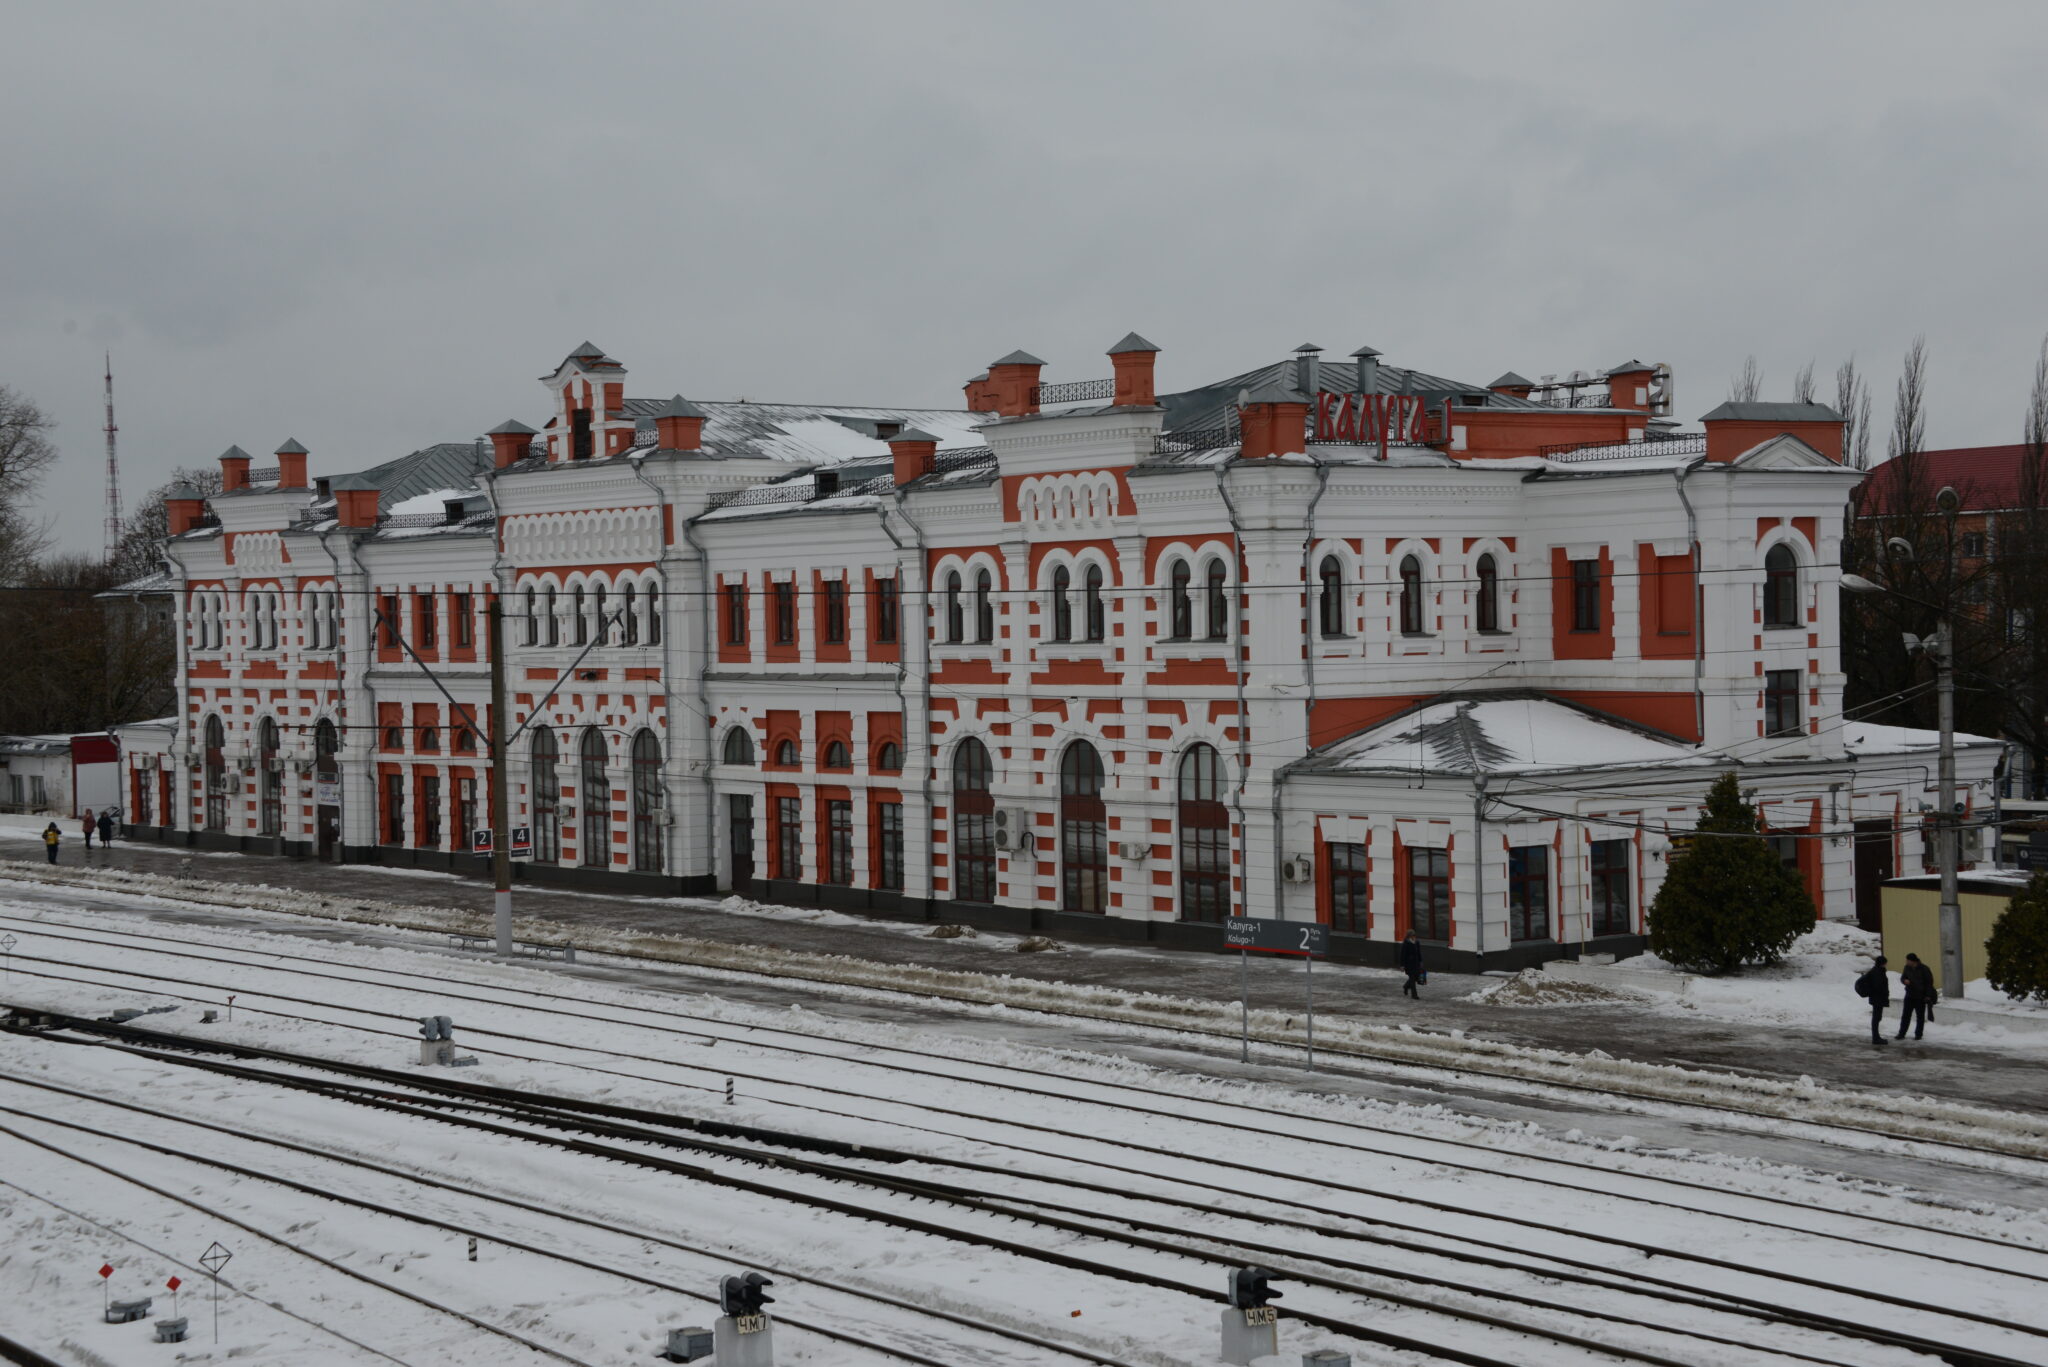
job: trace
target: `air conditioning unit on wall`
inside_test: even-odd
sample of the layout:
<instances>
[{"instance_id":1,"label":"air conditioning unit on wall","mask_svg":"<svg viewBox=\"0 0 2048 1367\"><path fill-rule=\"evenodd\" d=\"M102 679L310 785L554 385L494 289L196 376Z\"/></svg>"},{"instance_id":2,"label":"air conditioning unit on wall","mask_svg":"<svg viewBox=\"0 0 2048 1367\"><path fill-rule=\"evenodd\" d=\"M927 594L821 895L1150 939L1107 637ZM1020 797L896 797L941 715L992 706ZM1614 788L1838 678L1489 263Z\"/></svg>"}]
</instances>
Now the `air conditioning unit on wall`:
<instances>
[{"instance_id":1,"label":"air conditioning unit on wall","mask_svg":"<svg viewBox=\"0 0 2048 1367\"><path fill-rule=\"evenodd\" d=\"M1312 881L1314 874L1314 860L1306 856L1296 856L1282 861L1281 869L1283 880L1289 883L1304 884Z\"/></svg>"},{"instance_id":2,"label":"air conditioning unit on wall","mask_svg":"<svg viewBox=\"0 0 2048 1367\"><path fill-rule=\"evenodd\" d=\"M1119 856L1127 861L1138 862L1149 858L1152 852L1151 844L1132 842L1125 842L1118 847Z\"/></svg>"},{"instance_id":3,"label":"air conditioning unit on wall","mask_svg":"<svg viewBox=\"0 0 2048 1367\"><path fill-rule=\"evenodd\" d=\"M1025 809L999 808L994 812L994 846L1000 850L1027 850L1031 847L1030 814Z\"/></svg>"}]
</instances>

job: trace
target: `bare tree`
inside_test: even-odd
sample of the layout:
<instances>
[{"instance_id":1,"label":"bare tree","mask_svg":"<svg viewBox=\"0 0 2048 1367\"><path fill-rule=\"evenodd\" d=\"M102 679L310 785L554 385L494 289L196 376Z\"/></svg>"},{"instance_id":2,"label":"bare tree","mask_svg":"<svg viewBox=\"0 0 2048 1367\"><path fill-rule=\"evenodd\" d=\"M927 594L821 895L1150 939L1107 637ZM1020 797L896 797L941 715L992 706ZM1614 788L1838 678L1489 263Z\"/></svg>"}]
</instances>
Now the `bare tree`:
<instances>
[{"instance_id":1,"label":"bare tree","mask_svg":"<svg viewBox=\"0 0 2048 1367\"><path fill-rule=\"evenodd\" d=\"M1924 337L1916 337L1905 353L1896 392L1892 426L1888 447L1888 460L1920 452L1925 446L1926 350Z\"/></svg>"},{"instance_id":2,"label":"bare tree","mask_svg":"<svg viewBox=\"0 0 2048 1367\"><path fill-rule=\"evenodd\" d=\"M57 448L47 435L56 426L32 400L9 387L0 384L0 582L14 583L29 570L47 542L42 527L31 518L26 508L43 474L57 457Z\"/></svg>"},{"instance_id":3,"label":"bare tree","mask_svg":"<svg viewBox=\"0 0 2048 1367\"><path fill-rule=\"evenodd\" d=\"M1752 354L1746 358L1742 369L1730 384L1729 401L1743 403L1759 401L1762 389L1762 372L1756 357Z\"/></svg>"},{"instance_id":4,"label":"bare tree","mask_svg":"<svg viewBox=\"0 0 2048 1367\"><path fill-rule=\"evenodd\" d=\"M1844 457L1854 469L1869 469L1871 397L1867 383L1861 375L1853 356L1838 366L1836 374L1836 409L1844 420Z\"/></svg>"},{"instance_id":5,"label":"bare tree","mask_svg":"<svg viewBox=\"0 0 2048 1367\"><path fill-rule=\"evenodd\" d=\"M1814 371L1815 362L1810 358L1795 374L1793 385L1793 394L1794 402L1805 404L1812 404L1816 402Z\"/></svg>"},{"instance_id":6,"label":"bare tree","mask_svg":"<svg viewBox=\"0 0 2048 1367\"><path fill-rule=\"evenodd\" d=\"M111 563L118 583L125 583L153 573L164 565L161 546L169 531L166 496L177 484L189 484L208 498L221 490L221 475L217 465L209 467L177 467L171 481L143 495L123 524L121 538Z\"/></svg>"}]
</instances>

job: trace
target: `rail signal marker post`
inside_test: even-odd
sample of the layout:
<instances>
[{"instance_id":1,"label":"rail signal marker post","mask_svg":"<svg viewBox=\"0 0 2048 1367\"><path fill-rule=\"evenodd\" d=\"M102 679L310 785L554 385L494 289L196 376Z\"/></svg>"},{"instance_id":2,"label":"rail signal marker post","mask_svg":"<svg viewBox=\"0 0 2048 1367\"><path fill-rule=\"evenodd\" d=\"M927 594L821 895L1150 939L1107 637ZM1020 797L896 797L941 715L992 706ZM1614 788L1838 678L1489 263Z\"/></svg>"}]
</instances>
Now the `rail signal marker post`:
<instances>
[{"instance_id":1,"label":"rail signal marker post","mask_svg":"<svg viewBox=\"0 0 2048 1367\"><path fill-rule=\"evenodd\" d=\"M1249 1062L1249 987L1248 954L1254 952L1296 956L1304 959L1307 994L1306 1032L1308 1070L1313 1071L1313 992L1312 967L1315 956L1328 956L1329 928L1319 923L1232 916L1225 920L1225 946L1240 950L1241 1006L1241 1061Z\"/></svg>"},{"instance_id":2,"label":"rail signal marker post","mask_svg":"<svg viewBox=\"0 0 2048 1367\"><path fill-rule=\"evenodd\" d=\"M213 1341L218 1345L219 1289L218 1275L221 1268L232 1258L233 1254L216 1241L197 1259L210 1273L213 1285Z\"/></svg>"},{"instance_id":3,"label":"rail signal marker post","mask_svg":"<svg viewBox=\"0 0 2048 1367\"><path fill-rule=\"evenodd\" d=\"M6 978L11 981L11 950L17 943L16 937L10 933L0 937L0 954L4 954L6 967L5 972Z\"/></svg>"}]
</instances>

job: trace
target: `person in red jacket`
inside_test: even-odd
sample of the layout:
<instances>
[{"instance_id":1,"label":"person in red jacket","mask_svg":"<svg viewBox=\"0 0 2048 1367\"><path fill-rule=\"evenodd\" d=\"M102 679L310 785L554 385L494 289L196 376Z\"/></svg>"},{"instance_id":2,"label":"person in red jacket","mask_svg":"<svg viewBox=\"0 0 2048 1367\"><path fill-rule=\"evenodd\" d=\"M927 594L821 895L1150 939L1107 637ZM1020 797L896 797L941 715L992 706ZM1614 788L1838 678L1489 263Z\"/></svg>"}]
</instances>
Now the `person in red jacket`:
<instances>
[{"instance_id":1,"label":"person in red jacket","mask_svg":"<svg viewBox=\"0 0 2048 1367\"><path fill-rule=\"evenodd\" d=\"M90 809L86 809L83 813L81 824L84 840L85 849L89 851L92 846L92 841L96 826L96 820L94 812Z\"/></svg>"}]
</instances>

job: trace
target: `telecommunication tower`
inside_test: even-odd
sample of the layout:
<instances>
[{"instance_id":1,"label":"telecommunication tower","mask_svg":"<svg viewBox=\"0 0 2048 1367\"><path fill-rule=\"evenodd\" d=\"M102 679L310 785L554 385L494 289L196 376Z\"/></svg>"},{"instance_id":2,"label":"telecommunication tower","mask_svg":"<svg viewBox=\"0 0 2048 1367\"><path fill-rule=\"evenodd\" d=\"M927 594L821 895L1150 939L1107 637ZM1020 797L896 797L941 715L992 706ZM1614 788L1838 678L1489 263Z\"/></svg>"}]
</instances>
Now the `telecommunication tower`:
<instances>
[{"instance_id":1,"label":"telecommunication tower","mask_svg":"<svg viewBox=\"0 0 2048 1367\"><path fill-rule=\"evenodd\" d=\"M110 561L117 555L121 535L122 516L117 453L117 428L115 420L110 351L106 356L105 381L106 495L105 556Z\"/></svg>"}]
</instances>

